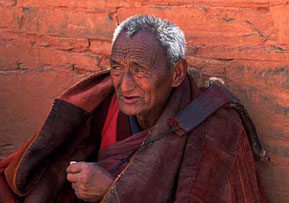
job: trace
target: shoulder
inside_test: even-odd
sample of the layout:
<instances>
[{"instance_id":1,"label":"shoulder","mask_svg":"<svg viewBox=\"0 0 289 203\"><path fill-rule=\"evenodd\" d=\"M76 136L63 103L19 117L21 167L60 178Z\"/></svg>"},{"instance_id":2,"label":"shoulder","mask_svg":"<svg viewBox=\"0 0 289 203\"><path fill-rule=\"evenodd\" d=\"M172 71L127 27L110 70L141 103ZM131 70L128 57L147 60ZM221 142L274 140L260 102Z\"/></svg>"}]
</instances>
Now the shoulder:
<instances>
[{"instance_id":1,"label":"shoulder","mask_svg":"<svg viewBox=\"0 0 289 203\"><path fill-rule=\"evenodd\" d=\"M208 118L205 124L205 140L206 140L212 144L213 144L221 150L230 154L235 154L237 143L244 129L242 123L241 119L237 111L231 108L220 108L220 109L216 111L213 115Z\"/></svg>"},{"instance_id":2,"label":"shoulder","mask_svg":"<svg viewBox=\"0 0 289 203\"><path fill-rule=\"evenodd\" d=\"M224 188L228 181L238 153L238 148L240 139L244 130L241 120L238 114L234 109L228 108L220 108L203 122L203 123L189 134L186 150L183 162L183 169L180 177L188 178L193 177L193 182L190 188L190 201L193 202L198 200L202 200L206 202L220 202L219 199L223 192ZM194 167L196 171L192 170Z\"/></svg>"}]
</instances>

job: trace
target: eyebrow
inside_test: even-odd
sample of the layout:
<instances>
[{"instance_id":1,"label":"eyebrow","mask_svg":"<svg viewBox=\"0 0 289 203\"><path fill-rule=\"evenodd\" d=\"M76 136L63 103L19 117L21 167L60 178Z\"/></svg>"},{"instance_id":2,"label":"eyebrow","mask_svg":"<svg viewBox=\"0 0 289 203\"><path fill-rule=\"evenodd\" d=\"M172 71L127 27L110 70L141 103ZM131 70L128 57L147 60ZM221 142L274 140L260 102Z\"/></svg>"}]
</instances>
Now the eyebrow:
<instances>
[{"instance_id":1,"label":"eyebrow","mask_svg":"<svg viewBox=\"0 0 289 203\"><path fill-rule=\"evenodd\" d=\"M121 64L119 62L113 59L110 59L110 63L113 64Z\"/></svg>"},{"instance_id":2,"label":"eyebrow","mask_svg":"<svg viewBox=\"0 0 289 203\"><path fill-rule=\"evenodd\" d=\"M131 64L133 65L140 66L145 66L134 61L133 60Z\"/></svg>"},{"instance_id":3,"label":"eyebrow","mask_svg":"<svg viewBox=\"0 0 289 203\"><path fill-rule=\"evenodd\" d=\"M138 63L134 61L133 62L132 60L131 65L144 67L147 65L140 63ZM110 60L110 64L114 64L121 65L121 62L119 62L116 60L111 58Z\"/></svg>"}]
</instances>

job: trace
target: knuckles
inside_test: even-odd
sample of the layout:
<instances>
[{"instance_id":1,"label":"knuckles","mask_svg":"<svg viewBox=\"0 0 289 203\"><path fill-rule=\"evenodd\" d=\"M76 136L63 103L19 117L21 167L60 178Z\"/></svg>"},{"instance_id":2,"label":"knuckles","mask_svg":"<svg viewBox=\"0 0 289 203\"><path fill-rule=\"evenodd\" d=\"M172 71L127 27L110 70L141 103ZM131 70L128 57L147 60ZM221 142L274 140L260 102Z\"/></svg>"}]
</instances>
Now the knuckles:
<instances>
[{"instance_id":1,"label":"knuckles","mask_svg":"<svg viewBox=\"0 0 289 203\"><path fill-rule=\"evenodd\" d=\"M79 182L84 183L84 184L88 183L88 182L90 178L89 174L87 173L83 173L85 174L81 174L79 177Z\"/></svg>"},{"instance_id":2,"label":"knuckles","mask_svg":"<svg viewBox=\"0 0 289 203\"><path fill-rule=\"evenodd\" d=\"M86 185L82 184L79 185L79 190L83 192L86 191L88 190L86 189L88 189Z\"/></svg>"},{"instance_id":3,"label":"knuckles","mask_svg":"<svg viewBox=\"0 0 289 203\"><path fill-rule=\"evenodd\" d=\"M71 174L67 174L67 180L71 182L73 181Z\"/></svg>"},{"instance_id":4,"label":"knuckles","mask_svg":"<svg viewBox=\"0 0 289 203\"><path fill-rule=\"evenodd\" d=\"M102 168L95 164L92 164L83 162L79 162L76 166L79 170L79 172L77 173L68 173L67 176L67 181L68 179L72 183L72 187L75 191L75 195L80 199L86 201L99 201L103 198L104 193L107 189L107 185L101 182L101 180L99 183L99 178L95 179L100 175L106 175L103 170Z\"/></svg>"}]
</instances>

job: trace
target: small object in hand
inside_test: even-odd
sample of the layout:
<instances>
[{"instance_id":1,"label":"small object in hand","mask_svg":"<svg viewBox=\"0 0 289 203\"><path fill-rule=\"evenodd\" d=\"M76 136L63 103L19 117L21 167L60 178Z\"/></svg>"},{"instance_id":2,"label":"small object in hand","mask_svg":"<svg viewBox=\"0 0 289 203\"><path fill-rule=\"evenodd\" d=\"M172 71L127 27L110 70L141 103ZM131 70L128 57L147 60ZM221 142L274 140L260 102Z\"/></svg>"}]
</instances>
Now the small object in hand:
<instances>
[{"instance_id":1,"label":"small object in hand","mask_svg":"<svg viewBox=\"0 0 289 203\"><path fill-rule=\"evenodd\" d=\"M75 161L70 161L70 165L73 164L78 163Z\"/></svg>"}]
</instances>

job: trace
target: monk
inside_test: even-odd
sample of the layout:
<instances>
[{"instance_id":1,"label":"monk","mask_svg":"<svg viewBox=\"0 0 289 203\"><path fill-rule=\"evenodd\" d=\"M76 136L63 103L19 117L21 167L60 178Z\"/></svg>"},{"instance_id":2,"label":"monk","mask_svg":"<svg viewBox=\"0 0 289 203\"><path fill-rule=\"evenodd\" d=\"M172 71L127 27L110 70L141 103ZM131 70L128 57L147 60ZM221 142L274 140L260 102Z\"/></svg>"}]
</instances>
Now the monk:
<instances>
[{"instance_id":1,"label":"monk","mask_svg":"<svg viewBox=\"0 0 289 203\"><path fill-rule=\"evenodd\" d=\"M0 180L1 194L4 202L111 202L115 203L128 202L156 203L161 202L253 202L267 202L257 174L253 152L263 152L251 121L237 98L219 84L213 84L206 90L198 89L192 77L187 72L187 62L185 58L185 40L183 32L175 25L165 20L152 16L141 15L129 18L120 24L115 30L110 61L110 70L94 74L70 88L56 98L50 113L42 127L26 145L0 163Z\"/></svg>"}]
</instances>

